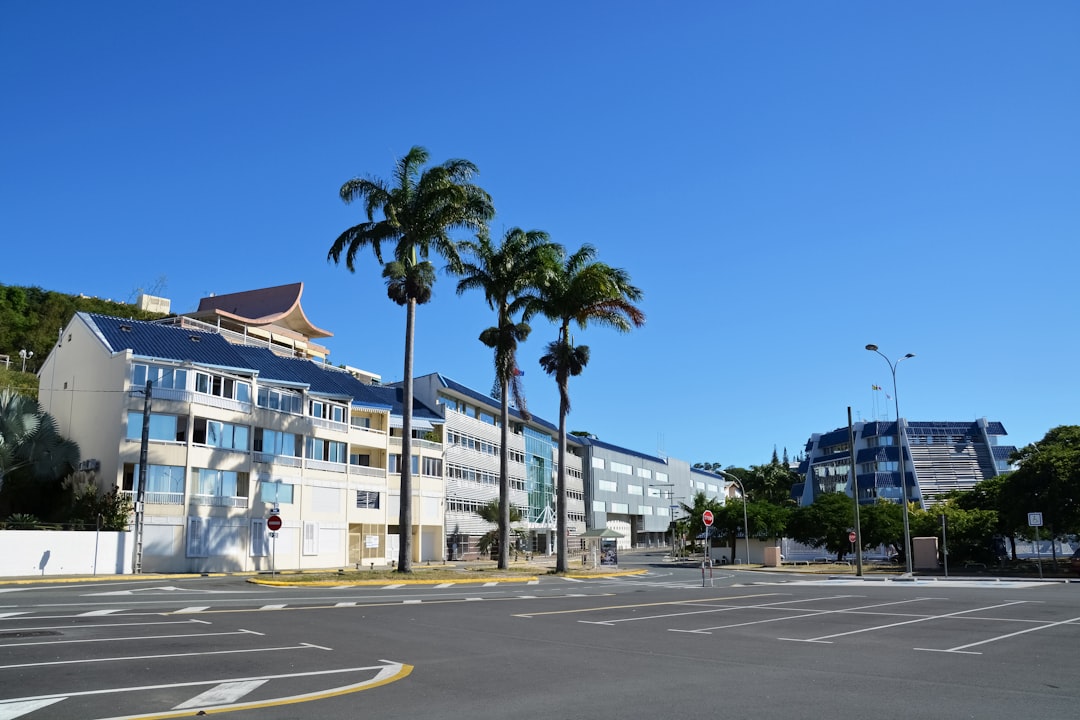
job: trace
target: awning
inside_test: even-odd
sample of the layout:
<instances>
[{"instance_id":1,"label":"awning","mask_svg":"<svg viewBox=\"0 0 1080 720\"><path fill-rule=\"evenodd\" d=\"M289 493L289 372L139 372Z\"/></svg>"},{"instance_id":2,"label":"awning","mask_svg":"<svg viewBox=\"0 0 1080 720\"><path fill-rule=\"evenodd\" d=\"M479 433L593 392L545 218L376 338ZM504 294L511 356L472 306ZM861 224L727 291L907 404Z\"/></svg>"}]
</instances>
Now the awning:
<instances>
[{"instance_id":1,"label":"awning","mask_svg":"<svg viewBox=\"0 0 1080 720\"><path fill-rule=\"evenodd\" d=\"M412 417L411 426L414 429L429 430L433 430L434 426L428 421L420 418ZM390 416L390 428L401 428L403 425L403 419L399 416Z\"/></svg>"},{"instance_id":2,"label":"awning","mask_svg":"<svg viewBox=\"0 0 1080 720\"><path fill-rule=\"evenodd\" d=\"M605 528L603 529L596 529L588 530L576 537L582 538L622 538L626 536L619 532L609 528Z\"/></svg>"}]
</instances>

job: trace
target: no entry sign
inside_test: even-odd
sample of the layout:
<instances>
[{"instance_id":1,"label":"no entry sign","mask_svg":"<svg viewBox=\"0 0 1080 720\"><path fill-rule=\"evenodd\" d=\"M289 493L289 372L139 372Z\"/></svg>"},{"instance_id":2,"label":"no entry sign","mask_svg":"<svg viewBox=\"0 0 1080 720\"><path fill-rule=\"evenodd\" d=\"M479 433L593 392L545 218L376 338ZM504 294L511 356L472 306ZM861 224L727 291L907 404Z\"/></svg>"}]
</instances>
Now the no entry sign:
<instances>
[{"instance_id":1,"label":"no entry sign","mask_svg":"<svg viewBox=\"0 0 1080 720\"><path fill-rule=\"evenodd\" d=\"M707 528L713 524L714 518L712 511L708 510L704 510L702 518L705 525Z\"/></svg>"},{"instance_id":2,"label":"no entry sign","mask_svg":"<svg viewBox=\"0 0 1080 720\"><path fill-rule=\"evenodd\" d=\"M278 531L282 526L282 521L279 515L272 515L267 518L266 525L267 523L267 528L271 531Z\"/></svg>"}]
</instances>

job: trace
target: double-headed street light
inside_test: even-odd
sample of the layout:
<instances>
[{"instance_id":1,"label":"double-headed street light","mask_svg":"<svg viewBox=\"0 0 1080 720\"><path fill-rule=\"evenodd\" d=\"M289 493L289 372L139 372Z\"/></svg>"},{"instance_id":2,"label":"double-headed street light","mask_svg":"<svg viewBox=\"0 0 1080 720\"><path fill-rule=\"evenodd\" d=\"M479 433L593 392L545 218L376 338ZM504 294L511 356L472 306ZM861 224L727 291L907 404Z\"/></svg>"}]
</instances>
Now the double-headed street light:
<instances>
[{"instance_id":1,"label":"double-headed street light","mask_svg":"<svg viewBox=\"0 0 1080 720\"><path fill-rule=\"evenodd\" d=\"M27 360L33 357L34 353L25 349L20 349L19 356L22 362L21 371L25 373Z\"/></svg>"},{"instance_id":2,"label":"double-headed street light","mask_svg":"<svg viewBox=\"0 0 1080 720\"><path fill-rule=\"evenodd\" d=\"M715 470L715 472L731 480L737 484L742 498L744 521L744 531L747 560L748 565L750 558L749 541L749 529L747 515L747 502L745 489L741 480L732 474L722 470Z\"/></svg>"},{"instance_id":3,"label":"double-headed street light","mask_svg":"<svg viewBox=\"0 0 1080 720\"><path fill-rule=\"evenodd\" d=\"M905 465L902 444L902 433L899 418L899 412L896 377L896 370L899 362L916 356L910 352L894 362L878 350L878 346L871 344L866 344L865 349L876 353L883 357L891 370L893 385L893 397L895 405L896 431L898 458L898 466L902 497L902 510L904 537L904 552L906 564L906 570L909 576L912 572L912 552L910 533L908 499Z\"/></svg>"}]
</instances>

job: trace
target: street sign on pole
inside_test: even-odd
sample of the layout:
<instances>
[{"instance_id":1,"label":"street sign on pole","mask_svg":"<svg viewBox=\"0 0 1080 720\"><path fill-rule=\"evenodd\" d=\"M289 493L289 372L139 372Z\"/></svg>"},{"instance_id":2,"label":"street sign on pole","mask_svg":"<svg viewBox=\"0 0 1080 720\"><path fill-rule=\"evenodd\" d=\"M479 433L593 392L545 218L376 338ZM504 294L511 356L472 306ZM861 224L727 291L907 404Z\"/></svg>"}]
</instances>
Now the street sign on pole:
<instances>
[{"instance_id":1,"label":"street sign on pole","mask_svg":"<svg viewBox=\"0 0 1080 720\"><path fill-rule=\"evenodd\" d=\"M849 542L854 543L856 540L856 534L854 531L850 531L848 535Z\"/></svg>"},{"instance_id":2,"label":"street sign on pole","mask_svg":"<svg viewBox=\"0 0 1080 720\"><path fill-rule=\"evenodd\" d=\"M709 510L704 510L702 518L704 523L706 527L712 526L714 519L713 513Z\"/></svg>"},{"instance_id":3,"label":"street sign on pole","mask_svg":"<svg viewBox=\"0 0 1080 720\"><path fill-rule=\"evenodd\" d=\"M1041 527L1043 524L1043 518L1041 512L1028 512L1028 525L1031 527Z\"/></svg>"},{"instance_id":4,"label":"street sign on pole","mask_svg":"<svg viewBox=\"0 0 1080 720\"><path fill-rule=\"evenodd\" d=\"M277 531L281 529L282 525L282 521L280 515L272 515L267 518L266 522L267 528L271 531Z\"/></svg>"}]
</instances>

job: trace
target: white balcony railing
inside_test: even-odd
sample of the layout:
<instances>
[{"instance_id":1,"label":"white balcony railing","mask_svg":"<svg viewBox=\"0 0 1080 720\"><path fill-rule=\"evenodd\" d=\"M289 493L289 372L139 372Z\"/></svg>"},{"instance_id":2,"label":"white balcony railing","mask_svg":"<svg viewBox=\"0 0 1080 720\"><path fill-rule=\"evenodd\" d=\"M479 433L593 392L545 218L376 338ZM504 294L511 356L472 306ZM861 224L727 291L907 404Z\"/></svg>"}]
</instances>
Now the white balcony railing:
<instances>
[{"instance_id":1,"label":"white balcony railing","mask_svg":"<svg viewBox=\"0 0 1080 720\"><path fill-rule=\"evenodd\" d=\"M349 431L349 425L342 422L338 422L322 418L310 417L310 420L313 426L329 430L336 432L345 433Z\"/></svg>"},{"instance_id":2,"label":"white balcony railing","mask_svg":"<svg viewBox=\"0 0 1080 720\"><path fill-rule=\"evenodd\" d=\"M183 505L184 494L181 492L169 492L149 491L144 494L144 501L148 504L175 505ZM131 490L125 490L121 492L135 502L135 492Z\"/></svg>"},{"instance_id":3,"label":"white balcony railing","mask_svg":"<svg viewBox=\"0 0 1080 720\"><path fill-rule=\"evenodd\" d=\"M386 470L381 468L357 465L348 465L348 474L366 477L373 477L382 479L386 479Z\"/></svg>"},{"instance_id":4,"label":"white balcony railing","mask_svg":"<svg viewBox=\"0 0 1080 720\"><path fill-rule=\"evenodd\" d=\"M244 508L248 507L248 497L243 497L208 495L191 495L191 505L229 507Z\"/></svg>"},{"instance_id":5,"label":"white balcony railing","mask_svg":"<svg viewBox=\"0 0 1080 720\"><path fill-rule=\"evenodd\" d=\"M263 452L254 452L254 461L260 463L291 467L302 467L302 458L291 456L281 456Z\"/></svg>"},{"instance_id":6,"label":"white balcony railing","mask_svg":"<svg viewBox=\"0 0 1080 720\"><path fill-rule=\"evenodd\" d=\"M311 459L305 460L305 467L308 469L330 471L330 472L345 473L347 469L347 465L344 463L340 463Z\"/></svg>"}]
</instances>

